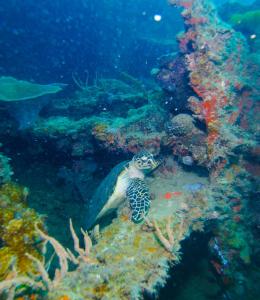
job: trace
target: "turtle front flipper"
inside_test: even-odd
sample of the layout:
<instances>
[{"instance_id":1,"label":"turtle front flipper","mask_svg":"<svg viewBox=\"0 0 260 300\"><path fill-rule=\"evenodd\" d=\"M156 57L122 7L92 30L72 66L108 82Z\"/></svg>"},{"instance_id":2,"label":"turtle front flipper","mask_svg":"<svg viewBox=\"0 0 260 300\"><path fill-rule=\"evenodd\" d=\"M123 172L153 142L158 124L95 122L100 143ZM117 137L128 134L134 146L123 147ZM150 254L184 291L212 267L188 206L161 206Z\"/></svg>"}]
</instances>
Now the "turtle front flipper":
<instances>
[{"instance_id":1,"label":"turtle front flipper","mask_svg":"<svg viewBox=\"0 0 260 300\"><path fill-rule=\"evenodd\" d=\"M150 207L150 202L151 202L149 190L147 186L144 181L138 178L133 178L135 179L132 179L126 191L126 196L129 202L132 212L132 216L131 218L133 222L138 223L142 221L147 214Z\"/></svg>"}]
</instances>

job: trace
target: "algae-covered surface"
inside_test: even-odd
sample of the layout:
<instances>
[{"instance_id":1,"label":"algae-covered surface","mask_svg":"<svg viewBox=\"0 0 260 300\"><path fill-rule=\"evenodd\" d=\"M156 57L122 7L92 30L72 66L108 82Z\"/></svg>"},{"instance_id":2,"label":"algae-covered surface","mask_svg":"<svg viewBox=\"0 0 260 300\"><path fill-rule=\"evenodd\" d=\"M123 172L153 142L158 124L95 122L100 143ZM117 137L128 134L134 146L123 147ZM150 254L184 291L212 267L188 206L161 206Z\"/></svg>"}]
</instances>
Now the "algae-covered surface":
<instances>
[{"instance_id":1,"label":"algae-covered surface","mask_svg":"<svg viewBox=\"0 0 260 300\"><path fill-rule=\"evenodd\" d=\"M92 250L92 254L99 261L95 266L83 266L80 272L71 272L55 290L49 294L50 299L54 299L66 293L71 299L91 299L96 297L102 299L138 299L144 291L149 294L155 294L158 287L164 285L169 268L181 260L181 249L180 242L189 236L192 231L203 231L203 222L209 218L215 218L211 214L215 204L209 201L204 193L207 189L208 182L207 178L199 176L179 168L175 176L164 174L158 170L152 177L147 180L153 198L148 219L156 221L167 238L165 227L170 216L170 226L174 237L174 241L171 254L165 249L153 230L145 223L137 225L131 222L128 215L129 211L125 206L120 210L119 215L112 223L100 231L100 236L97 240ZM200 182L201 186L197 191L191 192L192 187L197 187ZM169 200L169 192L172 196Z\"/></svg>"}]
</instances>

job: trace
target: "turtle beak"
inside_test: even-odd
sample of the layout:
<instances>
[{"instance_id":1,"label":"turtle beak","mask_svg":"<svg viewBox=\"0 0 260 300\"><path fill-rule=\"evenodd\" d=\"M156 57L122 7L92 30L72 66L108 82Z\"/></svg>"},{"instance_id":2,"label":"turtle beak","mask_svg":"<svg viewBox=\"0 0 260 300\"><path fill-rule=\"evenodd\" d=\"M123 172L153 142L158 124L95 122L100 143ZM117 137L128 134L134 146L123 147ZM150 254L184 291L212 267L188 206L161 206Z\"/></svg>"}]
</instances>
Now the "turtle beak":
<instances>
[{"instance_id":1,"label":"turtle beak","mask_svg":"<svg viewBox=\"0 0 260 300\"><path fill-rule=\"evenodd\" d=\"M161 163L162 165L163 159L160 157L153 160L153 170L157 168Z\"/></svg>"}]
</instances>

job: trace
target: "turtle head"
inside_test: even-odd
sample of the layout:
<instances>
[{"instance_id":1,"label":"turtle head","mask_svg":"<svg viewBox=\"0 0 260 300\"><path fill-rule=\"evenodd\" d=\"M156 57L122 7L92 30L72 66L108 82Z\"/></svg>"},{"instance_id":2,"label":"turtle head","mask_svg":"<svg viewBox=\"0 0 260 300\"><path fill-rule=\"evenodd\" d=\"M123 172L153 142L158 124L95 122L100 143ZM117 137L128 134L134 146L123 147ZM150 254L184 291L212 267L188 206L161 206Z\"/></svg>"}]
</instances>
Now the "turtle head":
<instances>
[{"instance_id":1,"label":"turtle head","mask_svg":"<svg viewBox=\"0 0 260 300\"><path fill-rule=\"evenodd\" d=\"M160 160L156 160L152 153L146 150L142 150L133 157L132 161L135 167L140 170L143 171L151 171L158 167L161 162Z\"/></svg>"}]
</instances>

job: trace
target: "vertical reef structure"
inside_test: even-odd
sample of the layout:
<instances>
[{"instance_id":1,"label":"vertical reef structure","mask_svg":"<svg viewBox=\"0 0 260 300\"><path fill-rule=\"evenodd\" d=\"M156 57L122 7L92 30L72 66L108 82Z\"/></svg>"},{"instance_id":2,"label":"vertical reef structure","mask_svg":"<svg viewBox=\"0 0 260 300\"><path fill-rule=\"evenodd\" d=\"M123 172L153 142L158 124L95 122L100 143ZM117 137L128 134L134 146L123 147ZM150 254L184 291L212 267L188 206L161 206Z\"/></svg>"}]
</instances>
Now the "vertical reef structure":
<instances>
[{"instance_id":1,"label":"vertical reef structure","mask_svg":"<svg viewBox=\"0 0 260 300\"><path fill-rule=\"evenodd\" d=\"M248 127L248 119L253 116L253 110L257 108L254 99L258 93L253 76L250 72L249 59L250 54L247 43L243 35L235 31L232 27L220 20L213 4L209 0L173 1L169 3L182 8L182 15L184 19L185 29L178 37L181 52L185 56L187 68L189 72L189 82L196 95L189 98L189 106L195 117L205 122L207 129L207 146L210 162L209 166L210 176L211 195L216 203L216 208L226 216L223 222L219 222L214 231L216 238L210 244L213 253L218 249L217 254L220 258L217 264L213 264L222 279L224 284L229 286L232 294L241 297L246 297L245 290L246 284L245 265L250 264L252 240L249 222L248 201L252 184L251 175L246 170L248 155L255 147L253 130Z\"/></svg>"},{"instance_id":2,"label":"vertical reef structure","mask_svg":"<svg viewBox=\"0 0 260 300\"><path fill-rule=\"evenodd\" d=\"M207 144L212 166L221 160L225 160L230 148L234 148L234 142L238 146L245 142L235 138L235 136L230 132L234 130L234 126L240 115L243 98L247 95L250 89L247 76L247 60L249 53L247 44L245 38L239 33L233 30L232 27L220 20L214 7L209 1L170 1L184 8L182 12L186 29L178 37L181 52L185 55L187 68L189 72L190 85L198 97L190 97L189 102L190 108L198 118L203 120L206 124L208 132Z\"/></svg>"}]
</instances>

